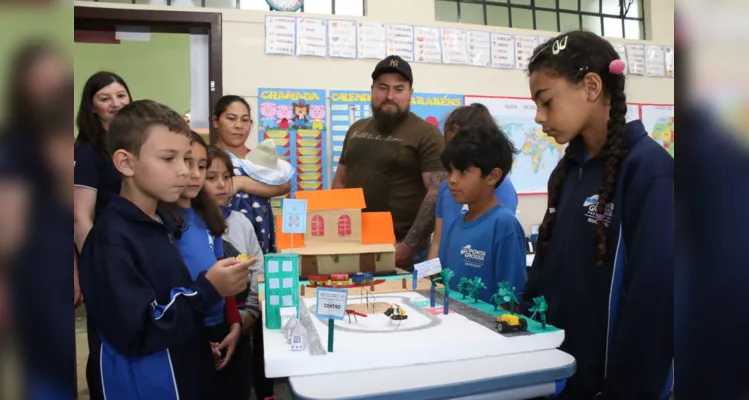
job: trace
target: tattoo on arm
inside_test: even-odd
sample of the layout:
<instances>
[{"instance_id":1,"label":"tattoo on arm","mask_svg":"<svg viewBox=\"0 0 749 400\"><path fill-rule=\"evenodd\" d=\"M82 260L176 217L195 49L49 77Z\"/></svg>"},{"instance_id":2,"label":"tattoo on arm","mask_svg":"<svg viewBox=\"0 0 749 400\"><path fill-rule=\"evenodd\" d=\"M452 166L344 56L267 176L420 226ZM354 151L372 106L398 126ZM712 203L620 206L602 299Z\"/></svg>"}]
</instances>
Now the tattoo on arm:
<instances>
[{"instance_id":1,"label":"tattoo on arm","mask_svg":"<svg viewBox=\"0 0 749 400\"><path fill-rule=\"evenodd\" d=\"M425 243L429 235L433 232L435 217L435 207L440 185L447 177L447 172L443 171L425 173L424 183L428 186L427 194L422 202L413 224L403 241L407 245L412 248L416 248Z\"/></svg>"}]
</instances>

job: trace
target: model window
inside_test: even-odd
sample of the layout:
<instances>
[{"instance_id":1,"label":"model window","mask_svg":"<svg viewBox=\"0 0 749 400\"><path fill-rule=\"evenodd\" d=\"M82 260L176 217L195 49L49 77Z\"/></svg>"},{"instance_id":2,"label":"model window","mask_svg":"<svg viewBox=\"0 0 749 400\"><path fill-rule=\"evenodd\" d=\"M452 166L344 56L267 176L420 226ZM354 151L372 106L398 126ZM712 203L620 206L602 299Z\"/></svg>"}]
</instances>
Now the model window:
<instances>
[{"instance_id":1,"label":"model window","mask_svg":"<svg viewBox=\"0 0 749 400\"><path fill-rule=\"evenodd\" d=\"M311 220L311 234L314 236L324 236L324 219L319 215L314 215Z\"/></svg>"},{"instance_id":2,"label":"model window","mask_svg":"<svg viewBox=\"0 0 749 400\"><path fill-rule=\"evenodd\" d=\"M339 217L338 222L338 235L342 237L351 235L351 221L350 217L346 214L344 214Z\"/></svg>"}]
</instances>

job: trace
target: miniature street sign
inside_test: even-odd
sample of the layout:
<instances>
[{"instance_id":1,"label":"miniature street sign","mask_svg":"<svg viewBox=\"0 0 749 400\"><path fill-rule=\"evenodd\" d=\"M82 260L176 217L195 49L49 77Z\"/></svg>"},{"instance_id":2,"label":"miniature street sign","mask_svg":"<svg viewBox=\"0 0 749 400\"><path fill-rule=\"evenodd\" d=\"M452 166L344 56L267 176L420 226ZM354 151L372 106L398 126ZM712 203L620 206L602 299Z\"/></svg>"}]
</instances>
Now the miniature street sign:
<instances>
[{"instance_id":1,"label":"miniature street sign","mask_svg":"<svg viewBox=\"0 0 749 400\"><path fill-rule=\"evenodd\" d=\"M334 320L343 320L346 313L347 297L348 293L348 289L326 288L318 288L316 292L317 297L316 308L316 318L328 318L328 352L333 352L334 330Z\"/></svg>"}]
</instances>

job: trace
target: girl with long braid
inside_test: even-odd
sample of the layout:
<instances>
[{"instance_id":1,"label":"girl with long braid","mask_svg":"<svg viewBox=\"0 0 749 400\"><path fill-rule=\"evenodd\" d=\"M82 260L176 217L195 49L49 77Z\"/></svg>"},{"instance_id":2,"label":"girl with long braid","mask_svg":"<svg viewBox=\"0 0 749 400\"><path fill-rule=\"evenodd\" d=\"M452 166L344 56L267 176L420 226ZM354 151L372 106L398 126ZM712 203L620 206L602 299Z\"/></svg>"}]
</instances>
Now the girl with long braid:
<instances>
[{"instance_id":1,"label":"girl with long braid","mask_svg":"<svg viewBox=\"0 0 749 400\"><path fill-rule=\"evenodd\" d=\"M673 158L647 134L641 121L626 122L625 65L609 42L590 32L572 31L551 39L535 49L528 67L531 95L537 106L536 122L560 144L568 144L564 155L551 175L548 186L548 208L539 232L538 249L523 296L526 307L534 297L544 295L548 303L547 322L566 331L565 340L560 348L577 358L577 372L568 381L560 396L564 399L658 399L668 396L672 386L674 265L673 247L674 169Z\"/></svg>"}]
</instances>

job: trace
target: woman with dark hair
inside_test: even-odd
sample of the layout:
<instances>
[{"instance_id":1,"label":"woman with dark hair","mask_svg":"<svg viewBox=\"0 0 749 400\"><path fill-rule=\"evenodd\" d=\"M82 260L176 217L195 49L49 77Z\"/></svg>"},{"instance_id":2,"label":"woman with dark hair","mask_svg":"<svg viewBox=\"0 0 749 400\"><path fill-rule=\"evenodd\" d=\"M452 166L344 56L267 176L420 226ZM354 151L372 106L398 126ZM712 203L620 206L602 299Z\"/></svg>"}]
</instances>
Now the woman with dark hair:
<instances>
[{"instance_id":1,"label":"woman with dark hair","mask_svg":"<svg viewBox=\"0 0 749 400\"><path fill-rule=\"evenodd\" d=\"M88 233L93 225L95 215L103 209L111 193L118 193L120 189L120 176L113 166L107 144L107 132L110 123L122 107L130 103L132 99L127 85L121 77L111 72L97 72L88 79L84 87L76 121L79 132L75 143L74 208L74 231L76 247L80 250Z\"/></svg>"}]
</instances>

